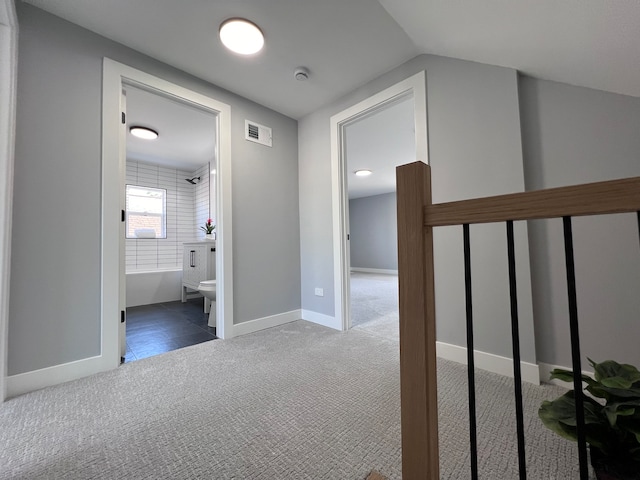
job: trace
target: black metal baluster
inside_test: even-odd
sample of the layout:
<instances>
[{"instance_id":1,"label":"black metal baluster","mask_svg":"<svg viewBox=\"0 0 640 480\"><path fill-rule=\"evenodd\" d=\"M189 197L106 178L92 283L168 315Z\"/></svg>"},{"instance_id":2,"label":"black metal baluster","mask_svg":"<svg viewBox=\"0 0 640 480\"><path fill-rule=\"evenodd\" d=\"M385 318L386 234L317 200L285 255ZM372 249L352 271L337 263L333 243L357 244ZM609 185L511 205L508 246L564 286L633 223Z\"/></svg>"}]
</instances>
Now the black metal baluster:
<instances>
[{"instance_id":1,"label":"black metal baluster","mask_svg":"<svg viewBox=\"0 0 640 480\"><path fill-rule=\"evenodd\" d=\"M522 480L526 480L525 438L524 433L523 408L522 389L521 369L518 314L516 272L513 221L509 220L507 224L508 260L510 298L511 312L512 343L514 375L515 397L517 432L518 447L519 477Z\"/></svg>"},{"instance_id":2,"label":"black metal baluster","mask_svg":"<svg viewBox=\"0 0 640 480\"><path fill-rule=\"evenodd\" d=\"M639 212L638 210L637 215L638 230L639 236L639 240L640 238L640 210Z\"/></svg>"},{"instance_id":3,"label":"black metal baluster","mask_svg":"<svg viewBox=\"0 0 640 480\"><path fill-rule=\"evenodd\" d=\"M579 454L580 474L580 480L588 480L588 465L586 441L584 413L584 405L582 389L581 368L581 356L580 352L576 289L573 246L571 217L563 216L566 267L570 322L570 331L574 385L576 410L577 432L577 438Z\"/></svg>"},{"instance_id":4,"label":"black metal baluster","mask_svg":"<svg viewBox=\"0 0 640 480\"><path fill-rule=\"evenodd\" d=\"M470 434L470 456L472 480L478 480L477 441L476 410L475 387L475 370L474 353L473 330L472 299L470 251L469 224L463 224L464 252L465 286L466 311L467 350L468 372L468 386L469 408Z\"/></svg>"}]
</instances>

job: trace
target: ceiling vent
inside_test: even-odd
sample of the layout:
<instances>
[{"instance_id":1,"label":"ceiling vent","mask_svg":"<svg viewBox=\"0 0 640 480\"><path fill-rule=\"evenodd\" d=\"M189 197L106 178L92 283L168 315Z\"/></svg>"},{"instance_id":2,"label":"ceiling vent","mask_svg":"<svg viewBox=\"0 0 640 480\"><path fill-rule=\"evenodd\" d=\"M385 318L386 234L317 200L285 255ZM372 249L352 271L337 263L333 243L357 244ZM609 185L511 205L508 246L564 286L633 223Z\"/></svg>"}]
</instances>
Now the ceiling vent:
<instances>
[{"instance_id":1,"label":"ceiling vent","mask_svg":"<svg viewBox=\"0 0 640 480\"><path fill-rule=\"evenodd\" d=\"M265 146L272 147L272 129L268 127L264 126L248 120L245 120L245 139L249 141L255 142Z\"/></svg>"}]
</instances>

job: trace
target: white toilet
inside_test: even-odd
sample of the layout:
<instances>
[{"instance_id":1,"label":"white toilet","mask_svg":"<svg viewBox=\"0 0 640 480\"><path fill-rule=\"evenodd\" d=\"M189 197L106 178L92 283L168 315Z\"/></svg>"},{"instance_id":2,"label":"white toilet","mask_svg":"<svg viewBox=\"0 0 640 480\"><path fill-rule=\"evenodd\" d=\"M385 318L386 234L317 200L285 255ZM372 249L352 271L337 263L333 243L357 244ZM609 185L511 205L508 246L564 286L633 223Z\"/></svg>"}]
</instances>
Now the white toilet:
<instances>
[{"instance_id":1,"label":"white toilet","mask_svg":"<svg viewBox=\"0 0 640 480\"><path fill-rule=\"evenodd\" d=\"M216 327L216 279L213 280L207 280L200 282L198 286L198 290L205 298L205 312L209 309L208 327Z\"/></svg>"}]
</instances>

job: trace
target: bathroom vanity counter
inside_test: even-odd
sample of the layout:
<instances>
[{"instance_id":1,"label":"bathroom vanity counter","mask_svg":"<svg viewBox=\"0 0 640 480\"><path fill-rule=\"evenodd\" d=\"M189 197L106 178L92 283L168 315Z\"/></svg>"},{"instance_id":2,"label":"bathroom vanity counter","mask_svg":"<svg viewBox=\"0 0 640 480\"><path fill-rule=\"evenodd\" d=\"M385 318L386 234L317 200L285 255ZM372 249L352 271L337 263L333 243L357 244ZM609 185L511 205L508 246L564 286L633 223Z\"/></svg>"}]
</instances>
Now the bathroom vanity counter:
<instances>
[{"instance_id":1,"label":"bathroom vanity counter","mask_svg":"<svg viewBox=\"0 0 640 480\"><path fill-rule=\"evenodd\" d=\"M216 240L204 240L200 241L184 243L183 258L182 294L181 296L182 302L186 302L188 294L198 293L198 286L201 281L215 279L216 275L215 268L216 244Z\"/></svg>"}]
</instances>

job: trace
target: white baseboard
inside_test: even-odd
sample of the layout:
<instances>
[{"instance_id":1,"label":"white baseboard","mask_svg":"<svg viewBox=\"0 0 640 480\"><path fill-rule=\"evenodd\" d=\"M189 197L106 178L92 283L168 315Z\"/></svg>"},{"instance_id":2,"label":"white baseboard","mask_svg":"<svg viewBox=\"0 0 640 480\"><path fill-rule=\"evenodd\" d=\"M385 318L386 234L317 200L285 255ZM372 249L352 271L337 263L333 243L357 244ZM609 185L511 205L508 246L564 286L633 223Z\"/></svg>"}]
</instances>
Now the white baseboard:
<instances>
[{"instance_id":1,"label":"white baseboard","mask_svg":"<svg viewBox=\"0 0 640 480\"><path fill-rule=\"evenodd\" d=\"M308 310L302 309L302 319L318 324L323 326L341 331L342 330L342 326L335 317Z\"/></svg>"},{"instance_id":2,"label":"white baseboard","mask_svg":"<svg viewBox=\"0 0 640 480\"><path fill-rule=\"evenodd\" d=\"M570 367L560 366L541 362L539 363L540 375L540 381L544 383L552 384L560 386L567 388L573 388L572 384L556 379L550 379L550 375L551 371L557 368L571 371L574 370ZM594 374L593 372L585 371L583 369L582 374L593 378Z\"/></svg>"},{"instance_id":3,"label":"white baseboard","mask_svg":"<svg viewBox=\"0 0 640 480\"><path fill-rule=\"evenodd\" d=\"M374 273L379 274L398 275L398 270L382 269L366 268L356 267L352 267L350 268L351 272Z\"/></svg>"},{"instance_id":4,"label":"white baseboard","mask_svg":"<svg viewBox=\"0 0 640 480\"><path fill-rule=\"evenodd\" d=\"M496 355L476 350L474 355L475 365L477 368L513 378L513 359ZM436 356L449 360L466 365L467 363L467 348L436 341ZM539 385L540 381L539 365L521 361L521 374L524 381L534 384Z\"/></svg>"},{"instance_id":5,"label":"white baseboard","mask_svg":"<svg viewBox=\"0 0 640 480\"><path fill-rule=\"evenodd\" d=\"M7 399L12 397L43 388L74 380L100 372L116 368L117 364L107 366L102 355L72 362L7 377ZM285 324L302 318L300 309L292 311L241 323L233 326L234 337Z\"/></svg>"},{"instance_id":6,"label":"white baseboard","mask_svg":"<svg viewBox=\"0 0 640 480\"><path fill-rule=\"evenodd\" d=\"M301 310L297 309L292 311L265 317L248 321L233 325L233 336L237 336L244 335L262 330L264 329L278 326L298 320L302 319Z\"/></svg>"},{"instance_id":7,"label":"white baseboard","mask_svg":"<svg viewBox=\"0 0 640 480\"><path fill-rule=\"evenodd\" d=\"M7 398L9 398L29 392L88 376L103 371L110 370L117 367L117 363L112 365L107 365L102 356L96 356L67 363L7 377Z\"/></svg>"}]
</instances>

